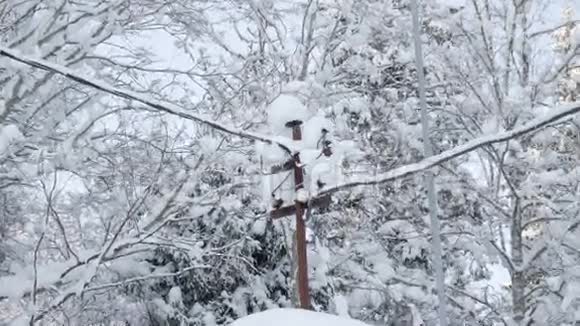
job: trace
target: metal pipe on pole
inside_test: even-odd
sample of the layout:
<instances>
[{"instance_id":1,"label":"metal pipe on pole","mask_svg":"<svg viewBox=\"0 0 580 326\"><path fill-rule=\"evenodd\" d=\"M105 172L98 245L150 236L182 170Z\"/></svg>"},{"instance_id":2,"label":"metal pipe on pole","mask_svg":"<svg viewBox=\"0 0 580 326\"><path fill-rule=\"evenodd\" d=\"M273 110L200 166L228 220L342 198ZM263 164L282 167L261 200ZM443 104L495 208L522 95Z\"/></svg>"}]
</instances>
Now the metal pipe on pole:
<instances>
[{"instance_id":1,"label":"metal pipe on pole","mask_svg":"<svg viewBox=\"0 0 580 326\"><path fill-rule=\"evenodd\" d=\"M428 200L430 216L430 222L432 237L432 258L435 275L438 298L438 308L439 326L448 326L446 310L445 283L445 278L442 261L442 251L440 231L440 223L438 217L438 211L436 194L436 190L434 182L434 175L431 169L426 171L425 183L428 193ZM418 0L411 0L411 7L415 56L416 66L418 81L418 88L420 103L421 114L422 132L424 147L424 153L425 157L429 157L433 155L433 151L430 140L429 123L427 108L424 67L419 16Z\"/></svg>"}]
</instances>

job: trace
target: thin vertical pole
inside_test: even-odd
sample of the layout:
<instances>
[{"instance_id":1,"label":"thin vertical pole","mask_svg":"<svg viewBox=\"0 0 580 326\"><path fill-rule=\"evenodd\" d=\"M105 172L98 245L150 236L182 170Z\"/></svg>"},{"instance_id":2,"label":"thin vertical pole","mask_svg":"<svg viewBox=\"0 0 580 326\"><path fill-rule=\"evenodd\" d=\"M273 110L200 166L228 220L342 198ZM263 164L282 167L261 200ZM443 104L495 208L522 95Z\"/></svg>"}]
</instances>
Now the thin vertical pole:
<instances>
[{"instance_id":1,"label":"thin vertical pole","mask_svg":"<svg viewBox=\"0 0 580 326\"><path fill-rule=\"evenodd\" d=\"M432 251L439 305L438 308L439 322L439 326L447 326L445 287L444 273L442 261L442 253L440 233L440 223L437 214L437 207L436 190L434 182L434 176L432 170L427 170L425 180L428 193L428 200L430 215L432 239ZM424 151L425 157L429 157L433 155L433 151L431 146L425 89L425 79L420 26L417 0L411 0L411 5L416 63L421 111L422 133L424 145Z\"/></svg>"},{"instance_id":2,"label":"thin vertical pole","mask_svg":"<svg viewBox=\"0 0 580 326\"><path fill-rule=\"evenodd\" d=\"M311 309L308 279L307 246L306 241L305 222L303 218L304 212L304 203L297 201L295 202L296 216L296 246L298 262L298 271L297 280L300 305L301 309ZM294 172L295 192L304 187L304 180L302 167L300 167L300 161L299 154L294 154ZM302 140L301 129L301 121L295 120L287 123L286 126L292 128L292 132L293 140Z\"/></svg>"}]
</instances>

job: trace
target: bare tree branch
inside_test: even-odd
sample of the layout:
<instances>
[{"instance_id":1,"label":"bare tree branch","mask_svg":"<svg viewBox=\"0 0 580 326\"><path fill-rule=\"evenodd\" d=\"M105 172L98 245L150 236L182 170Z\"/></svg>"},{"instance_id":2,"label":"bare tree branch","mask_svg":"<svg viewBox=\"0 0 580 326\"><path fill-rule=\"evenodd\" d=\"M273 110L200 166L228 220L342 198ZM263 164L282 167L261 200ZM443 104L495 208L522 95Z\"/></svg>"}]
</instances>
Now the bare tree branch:
<instances>
[{"instance_id":1,"label":"bare tree branch","mask_svg":"<svg viewBox=\"0 0 580 326\"><path fill-rule=\"evenodd\" d=\"M507 132L503 132L493 135L488 135L477 138L459 146L423 160L419 162L406 165L378 175L374 177L361 177L358 181L345 182L320 191L317 195L320 196L351 188L359 186L380 184L421 172L468 153L479 148L490 145L507 141L544 127L563 118L580 112L580 103L572 103L553 110L553 111L543 117L537 118L519 127Z\"/></svg>"},{"instance_id":2,"label":"bare tree branch","mask_svg":"<svg viewBox=\"0 0 580 326\"><path fill-rule=\"evenodd\" d=\"M499 311L490 303L486 300L481 299L471 294L456 287L452 286L448 286L446 287L450 289L458 294L462 295L486 307L492 311L502 322L505 325L509 325L506 320L502 317L504 315Z\"/></svg>"},{"instance_id":3,"label":"bare tree branch","mask_svg":"<svg viewBox=\"0 0 580 326\"><path fill-rule=\"evenodd\" d=\"M164 278L180 276L189 272L193 270L200 269L213 269L213 266L203 265L196 265L188 267L176 272L170 273L156 273L148 275L136 277L112 283L108 283L86 288L84 292L90 292L97 291L114 287L123 286L132 283L149 280L157 278Z\"/></svg>"},{"instance_id":4,"label":"bare tree branch","mask_svg":"<svg viewBox=\"0 0 580 326\"><path fill-rule=\"evenodd\" d=\"M4 46L0 46L0 55L7 57L11 59L39 69L61 75L84 85L89 86L118 97L138 102L163 112L200 123L229 134L256 141L260 141L269 144L276 145L286 152L291 153L299 150L290 140L283 137L274 137L257 133L250 132L215 121L203 115L188 113L177 105L148 98L131 91L122 90L107 83L87 78L69 68L40 59L21 54L16 50L8 48Z\"/></svg>"},{"instance_id":5,"label":"bare tree branch","mask_svg":"<svg viewBox=\"0 0 580 326\"><path fill-rule=\"evenodd\" d=\"M561 24L551 28L538 31L532 33L529 37L530 38L534 38L543 35L547 34L551 34L560 29L566 27L573 26L580 23L580 20L573 20Z\"/></svg>"}]
</instances>

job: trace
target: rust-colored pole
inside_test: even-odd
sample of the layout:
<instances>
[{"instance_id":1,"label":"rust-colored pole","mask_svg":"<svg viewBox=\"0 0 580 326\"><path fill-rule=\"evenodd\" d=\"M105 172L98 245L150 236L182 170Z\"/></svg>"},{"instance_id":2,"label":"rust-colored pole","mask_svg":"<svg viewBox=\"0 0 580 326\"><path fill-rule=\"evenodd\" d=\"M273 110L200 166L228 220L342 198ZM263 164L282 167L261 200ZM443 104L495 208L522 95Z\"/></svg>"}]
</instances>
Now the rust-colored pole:
<instances>
[{"instance_id":1,"label":"rust-colored pole","mask_svg":"<svg viewBox=\"0 0 580 326\"><path fill-rule=\"evenodd\" d=\"M305 222L303 218L305 207L304 203L297 201L295 202L296 214L296 246L298 262L298 271L297 279L300 308L305 309L311 309L309 289L308 278L307 247L306 239ZM300 167L300 161L299 154L294 154L294 162L295 160L294 170L295 192L304 187L304 180L302 167ZM292 129L293 140L302 140L301 127L302 121L295 120L287 123L286 126Z\"/></svg>"}]
</instances>

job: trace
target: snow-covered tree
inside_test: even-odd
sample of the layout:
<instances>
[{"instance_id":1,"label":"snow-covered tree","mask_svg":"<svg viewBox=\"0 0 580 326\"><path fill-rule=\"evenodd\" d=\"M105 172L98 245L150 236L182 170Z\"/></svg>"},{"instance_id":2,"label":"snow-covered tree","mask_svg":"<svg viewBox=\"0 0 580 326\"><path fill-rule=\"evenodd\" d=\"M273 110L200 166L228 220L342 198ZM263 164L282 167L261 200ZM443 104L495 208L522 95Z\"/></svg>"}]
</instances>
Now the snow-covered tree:
<instances>
[{"instance_id":1,"label":"snow-covered tree","mask_svg":"<svg viewBox=\"0 0 580 326\"><path fill-rule=\"evenodd\" d=\"M518 325L565 323L575 320L573 309L565 308L558 312L552 300L570 298L563 294L563 288L553 288L554 277L561 281L566 273L557 272L566 270L557 262L569 264L574 254L558 248L565 245L562 235L572 232L575 218L560 201L573 193L565 194L575 178L556 178L558 174L569 176L577 158L576 154L555 152L537 142L553 141L553 129L546 129L526 138L513 140L501 145L484 147L473 159L482 163L472 163L479 180L467 186L480 195L484 221L493 231L480 240L489 243L510 274L509 319L503 312L501 301L493 304L479 295L475 296L504 322L514 321ZM558 6L552 2L534 1L505 2L493 1L471 1L459 6L448 6L448 10L456 14L439 17L436 22L452 31L451 39L437 57L450 68L445 73L446 78L462 86L460 91L449 98L451 112L457 115L464 128L465 138L510 129L544 114L547 108L559 103L557 81L571 68L570 63L578 57L578 47L574 44L563 50L565 60L557 60L552 51L545 51L552 25L545 26L537 19L546 11ZM528 232L539 224L544 231L540 237L527 237ZM554 30L566 29L570 24L564 24ZM566 123L556 128L565 127Z\"/></svg>"},{"instance_id":2,"label":"snow-covered tree","mask_svg":"<svg viewBox=\"0 0 580 326\"><path fill-rule=\"evenodd\" d=\"M436 174L451 325L570 324L576 320L577 290L576 119L570 117L548 128L517 129L533 121L557 104L574 100L578 44L572 11L567 11L563 24L542 26L538 18L551 4L538 0L515 1L476 0L463 2L431 1L422 4L428 100L436 158L424 158L408 1L391 0L219 1L109 1L97 3L62 0L0 3L1 55L0 142L0 317L25 323L85 324L117 320L143 325L222 325L248 314L270 308L296 306L293 220L269 220L271 192L276 195L276 183L266 189L270 165L283 162L297 149L312 193L331 192L334 200L328 208L308 212L310 279L313 308L385 325L435 325L435 296L426 190L420 172L432 167ZM304 141L296 148L283 124L290 114L304 119ZM511 292L487 284L497 274L499 261L510 276ZM558 47L547 50L555 31ZM572 105L562 116L578 111Z\"/></svg>"}]
</instances>

